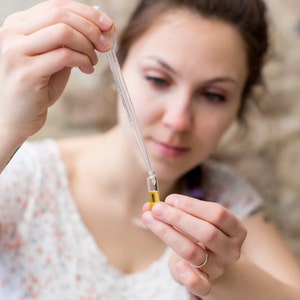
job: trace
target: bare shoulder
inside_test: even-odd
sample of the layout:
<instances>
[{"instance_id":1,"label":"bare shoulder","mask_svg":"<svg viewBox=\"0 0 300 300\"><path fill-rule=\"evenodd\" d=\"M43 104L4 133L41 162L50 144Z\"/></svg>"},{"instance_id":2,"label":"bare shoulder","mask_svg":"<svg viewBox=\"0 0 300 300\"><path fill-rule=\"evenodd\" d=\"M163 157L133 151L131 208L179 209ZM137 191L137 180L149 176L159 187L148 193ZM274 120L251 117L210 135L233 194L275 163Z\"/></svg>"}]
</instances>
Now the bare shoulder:
<instances>
[{"instance_id":1,"label":"bare shoulder","mask_svg":"<svg viewBox=\"0 0 300 300\"><path fill-rule=\"evenodd\" d=\"M250 213L249 212L249 216L246 218L246 222L250 222L254 220L259 220L266 224L274 222L273 218L271 214L264 206L259 206L261 207L258 207Z\"/></svg>"},{"instance_id":2,"label":"bare shoulder","mask_svg":"<svg viewBox=\"0 0 300 300\"><path fill-rule=\"evenodd\" d=\"M248 217L245 218L243 222L247 229L249 237L254 236L259 238L262 236L266 234L268 234L269 237L271 232L276 235L280 236L280 233L275 220L274 219L272 215L265 207L261 206L251 212Z\"/></svg>"}]
</instances>

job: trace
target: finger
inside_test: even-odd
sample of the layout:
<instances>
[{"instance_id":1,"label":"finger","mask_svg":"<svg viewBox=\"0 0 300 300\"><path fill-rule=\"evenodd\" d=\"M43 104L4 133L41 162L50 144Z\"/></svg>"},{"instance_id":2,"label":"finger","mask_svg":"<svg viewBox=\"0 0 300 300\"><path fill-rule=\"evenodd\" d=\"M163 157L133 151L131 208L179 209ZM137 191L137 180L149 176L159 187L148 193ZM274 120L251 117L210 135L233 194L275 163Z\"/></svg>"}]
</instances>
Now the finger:
<instances>
[{"instance_id":1,"label":"finger","mask_svg":"<svg viewBox=\"0 0 300 300\"><path fill-rule=\"evenodd\" d=\"M26 84L30 85L34 84L36 92L43 92L43 89L48 89L48 106L51 106L61 95L66 85L69 78L71 68L78 67L83 72L90 75L94 70L93 66L92 66L88 57L77 52L71 51L66 48L60 48L38 56L29 63L28 74L27 78L30 78L30 80L27 79ZM24 73L23 78L27 75Z\"/></svg>"},{"instance_id":2,"label":"finger","mask_svg":"<svg viewBox=\"0 0 300 300\"><path fill-rule=\"evenodd\" d=\"M142 216L142 220L147 227L170 247L176 253L191 264L196 265L200 264L204 261L206 256L206 252L203 248L181 233L173 227L154 218L153 217L151 211L146 211ZM154 207L158 205L157 203Z\"/></svg>"},{"instance_id":3,"label":"finger","mask_svg":"<svg viewBox=\"0 0 300 300\"><path fill-rule=\"evenodd\" d=\"M178 256L174 252L170 257L168 266L171 274L176 281L181 284L186 285L190 291L191 288L194 294L198 296L204 296L208 294L211 289L211 285L206 274L200 270L194 270L187 264Z\"/></svg>"},{"instance_id":4,"label":"finger","mask_svg":"<svg viewBox=\"0 0 300 300\"><path fill-rule=\"evenodd\" d=\"M76 51L83 54L88 56L94 66L97 62L97 56L94 49L93 45L82 35L78 32L73 30L66 24L61 23L48 27L44 28L24 38L23 47L22 47L25 54L32 56L40 54L57 49L57 48L64 47L68 48L73 51ZM51 36L51 38L48 37Z\"/></svg>"},{"instance_id":5,"label":"finger","mask_svg":"<svg viewBox=\"0 0 300 300\"><path fill-rule=\"evenodd\" d=\"M172 228L174 232L170 230L166 233L157 233L157 231L165 230L162 225L157 226L157 228L153 229L174 251L194 267L202 264L205 260L206 254L209 254L209 260L201 269L211 276L213 278L220 276L228 265L239 258L241 245L242 243L239 239L233 238L227 236L215 226L207 222L190 215L165 203L158 203L152 207L152 216L159 224L161 223ZM160 236L160 234L167 235L166 238Z\"/></svg>"},{"instance_id":6,"label":"finger","mask_svg":"<svg viewBox=\"0 0 300 300\"><path fill-rule=\"evenodd\" d=\"M194 295L201 297L207 296L211 290L211 285L206 274L200 270L196 270L189 265L189 264L182 260L178 259L176 263L175 261L172 266L170 262L170 269L171 273L176 281L186 286L189 291Z\"/></svg>"},{"instance_id":7,"label":"finger","mask_svg":"<svg viewBox=\"0 0 300 300\"><path fill-rule=\"evenodd\" d=\"M52 75L49 80L48 88L49 100L49 104L48 102L49 107L55 103L58 100L62 93L67 83L70 76L71 70L72 69L67 67Z\"/></svg>"},{"instance_id":8,"label":"finger","mask_svg":"<svg viewBox=\"0 0 300 300\"><path fill-rule=\"evenodd\" d=\"M42 98L44 93L46 92L48 96L48 106L52 105L61 95L69 78L71 68L78 67L83 72L88 74L92 73L94 69L88 57L77 52L71 51L66 48L60 48L32 58L25 57L26 62L22 61L24 67L13 71L7 76L13 76L15 84L20 85L20 91L18 92L24 91L24 95L28 89L31 89L37 98Z\"/></svg>"},{"instance_id":9,"label":"finger","mask_svg":"<svg viewBox=\"0 0 300 300\"><path fill-rule=\"evenodd\" d=\"M222 231L228 236L232 237L239 236L243 236L247 233L242 223L228 210L219 204L218 203L202 201L199 200L195 201L195 199L187 196L173 194L166 198L165 202L172 206L184 211L196 217L204 220L214 225Z\"/></svg>"},{"instance_id":10,"label":"finger","mask_svg":"<svg viewBox=\"0 0 300 300\"><path fill-rule=\"evenodd\" d=\"M150 206L150 202L149 201L145 203L142 208L142 212L150 211L151 207Z\"/></svg>"},{"instance_id":11,"label":"finger","mask_svg":"<svg viewBox=\"0 0 300 300\"><path fill-rule=\"evenodd\" d=\"M12 27L21 34L29 35L43 28L59 23L65 24L79 32L90 40L97 50L102 51L107 51L110 46L110 41L114 28L112 20L104 14L88 6L72 2L72 4L63 6L55 1L50 1L34 7L28 10L14 14L6 20L4 24ZM50 2L53 5L49 5Z\"/></svg>"},{"instance_id":12,"label":"finger","mask_svg":"<svg viewBox=\"0 0 300 300\"><path fill-rule=\"evenodd\" d=\"M11 77L13 74L15 82L21 86L23 91L24 90L34 86L34 93L43 93L43 89L47 87L51 76L67 68L77 67L83 72L88 74L92 73L94 69L88 57L87 56L77 52L69 50L68 48L59 48L41 55L33 57L26 57L21 59L19 58L17 63L23 64L22 68L14 70L10 75ZM65 81L60 77L62 83L56 82L59 86ZM68 73L63 72L64 74Z\"/></svg>"},{"instance_id":13,"label":"finger","mask_svg":"<svg viewBox=\"0 0 300 300\"><path fill-rule=\"evenodd\" d=\"M54 50L35 57L33 65L33 69L35 69L37 76L50 76L63 69L67 67L67 68L78 67L81 71L85 73L90 74L94 71L94 69L88 57L78 52L72 51L67 48L59 48Z\"/></svg>"},{"instance_id":14,"label":"finger","mask_svg":"<svg viewBox=\"0 0 300 300\"><path fill-rule=\"evenodd\" d=\"M86 5L76 1L69 1L57 0L55 1L45 1L38 4L26 10L20 11L13 13L6 18L4 22L4 26L15 26L22 25L24 21L34 21L30 24L34 25L39 26L41 20L47 19L43 21L52 20L54 21L66 17L66 19L61 19L65 21L68 20L68 16L65 12L71 12L76 15L80 16L85 19L95 24L100 26L101 31L105 32L111 30L113 23L111 19L103 12L99 11L88 5ZM32 29L34 31L39 29L38 26L35 30L33 26ZM49 18L44 18L46 15ZM44 17L38 18L43 15Z\"/></svg>"},{"instance_id":15,"label":"finger","mask_svg":"<svg viewBox=\"0 0 300 300\"><path fill-rule=\"evenodd\" d=\"M172 207L165 203L157 203L152 209L153 217L172 226L183 235L197 244L208 249L213 252L218 253L224 257L226 251L232 247L230 243L230 239L220 230L212 224L208 222L201 219L195 217L183 211L176 208ZM192 263L198 266L201 262L201 260L197 261Z\"/></svg>"}]
</instances>

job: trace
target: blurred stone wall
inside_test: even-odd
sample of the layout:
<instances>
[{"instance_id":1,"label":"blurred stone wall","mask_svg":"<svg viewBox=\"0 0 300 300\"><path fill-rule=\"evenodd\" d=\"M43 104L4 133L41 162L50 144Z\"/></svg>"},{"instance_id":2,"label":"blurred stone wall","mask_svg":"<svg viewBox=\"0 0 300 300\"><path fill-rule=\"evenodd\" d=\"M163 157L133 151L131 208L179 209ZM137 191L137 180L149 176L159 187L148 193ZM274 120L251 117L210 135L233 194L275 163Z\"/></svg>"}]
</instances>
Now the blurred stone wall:
<instances>
[{"instance_id":1,"label":"blurred stone wall","mask_svg":"<svg viewBox=\"0 0 300 300\"><path fill-rule=\"evenodd\" d=\"M269 7L269 14L271 25L272 49L272 55L265 69L266 83L266 92L260 102L260 109L253 108L248 118L249 128L245 136L236 138L236 130L235 125L225 139L216 155L217 158L228 161L236 170L250 181L266 199L266 203L273 215L290 247L300 259L300 132L300 16L300 0L266 0ZM105 58L99 54L100 63L93 75L85 75L76 70L72 74L71 79L61 100L51 108L46 127L33 138L68 136L79 133L86 134L110 127L115 122L114 103L103 98L103 93L99 84L101 73L105 65ZM135 5L136 0L101 0L101 4L110 16L114 17L117 27L117 31L121 29L129 14ZM40 1L30 0L20 0L8 1L0 0L0 20L2 24L4 16L13 11L26 8ZM100 3L96 1L81 1L91 5Z\"/></svg>"},{"instance_id":2,"label":"blurred stone wall","mask_svg":"<svg viewBox=\"0 0 300 300\"><path fill-rule=\"evenodd\" d=\"M268 4L271 26L272 51L265 69L266 87L266 94L262 97L260 110L253 110L248 119L250 129L245 138L240 138L239 143L230 143L236 135L231 134L225 143L225 147L221 149L219 156L228 161L243 175L254 184L261 194L265 196L266 203L273 215L292 250L300 257L300 121L300 0L265 0Z\"/></svg>"}]
</instances>

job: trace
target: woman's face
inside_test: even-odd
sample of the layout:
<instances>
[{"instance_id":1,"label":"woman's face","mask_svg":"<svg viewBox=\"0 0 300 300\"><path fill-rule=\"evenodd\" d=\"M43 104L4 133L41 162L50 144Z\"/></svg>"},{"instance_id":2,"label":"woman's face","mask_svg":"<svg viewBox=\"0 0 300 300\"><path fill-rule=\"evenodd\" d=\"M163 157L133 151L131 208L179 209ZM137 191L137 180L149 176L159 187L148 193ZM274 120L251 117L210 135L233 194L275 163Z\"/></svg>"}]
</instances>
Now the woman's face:
<instances>
[{"instance_id":1,"label":"woman's face","mask_svg":"<svg viewBox=\"0 0 300 300\"><path fill-rule=\"evenodd\" d=\"M194 13L184 10L173 10L160 17L150 29L132 45L123 67L123 73L137 114L152 166L158 176L162 179L176 179L204 160L212 153L223 134L235 118L241 102L241 96L247 76L246 54L244 42L237 30L231 26L221 21L201 17ZM133 137L133 132L128 126L127 118L123 110L119 110L120 123Z\"/></svg>"}]
</instances>

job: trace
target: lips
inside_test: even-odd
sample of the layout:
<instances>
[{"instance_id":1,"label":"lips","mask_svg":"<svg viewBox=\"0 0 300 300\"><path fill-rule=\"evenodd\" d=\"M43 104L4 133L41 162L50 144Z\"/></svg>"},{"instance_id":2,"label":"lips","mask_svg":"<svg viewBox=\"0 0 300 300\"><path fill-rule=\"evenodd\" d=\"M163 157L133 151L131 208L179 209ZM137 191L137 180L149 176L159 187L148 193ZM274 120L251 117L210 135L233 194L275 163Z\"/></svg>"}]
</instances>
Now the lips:
<instances>
[{"instance_id":1,"label":"lips","mask_svg":"<svg viewBox=\"0 0 300 300\"><path fill-rule=\"evenodd\" d=\"M167 157L176 157L180 156L184 154L188 151L188 148L184 147L176 146L169 144L157 141L152 140L152 141L157 152L161 155Z\"/></svg>"}]
</instances>

